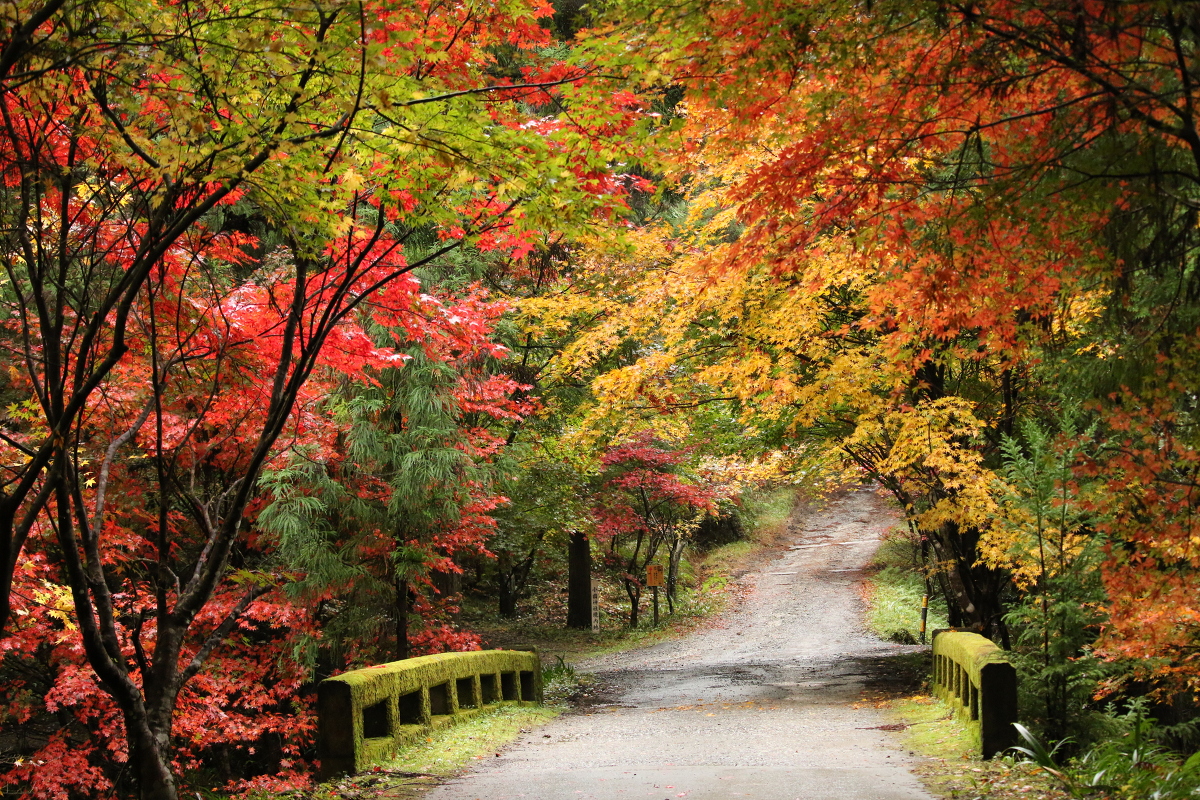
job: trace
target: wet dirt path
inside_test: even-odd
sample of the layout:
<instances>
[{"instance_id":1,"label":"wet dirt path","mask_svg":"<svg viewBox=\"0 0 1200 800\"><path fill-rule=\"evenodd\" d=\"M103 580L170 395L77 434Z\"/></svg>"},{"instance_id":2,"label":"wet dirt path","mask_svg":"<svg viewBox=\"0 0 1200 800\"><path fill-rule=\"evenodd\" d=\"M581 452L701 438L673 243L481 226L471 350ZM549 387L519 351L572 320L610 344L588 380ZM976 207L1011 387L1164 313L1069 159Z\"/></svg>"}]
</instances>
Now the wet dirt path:
<instances>
[{"instance_id":1,"label":"wet dirt path","mask_svg":"<svg viewBox=\"0 0 1200 800\"><path fill-rule=\"evenodd\" d=\"M561 718L524 736L496 757L427 794L437 800L584 799L714 800L739 797L767 800L931 800L908 768L912 760L891 735L877 728L888 721L870 706L856 706L863 693L888 676L888 658L914 649L879 641L862 631L858 585L863 567L894 518L882 500L869 490L860 490L793 517L788 551L743 579L749 586L744 600L693 635L638 651L599 658L576 665L613 687L612 703Z\"/></svg>"}]
</instances>

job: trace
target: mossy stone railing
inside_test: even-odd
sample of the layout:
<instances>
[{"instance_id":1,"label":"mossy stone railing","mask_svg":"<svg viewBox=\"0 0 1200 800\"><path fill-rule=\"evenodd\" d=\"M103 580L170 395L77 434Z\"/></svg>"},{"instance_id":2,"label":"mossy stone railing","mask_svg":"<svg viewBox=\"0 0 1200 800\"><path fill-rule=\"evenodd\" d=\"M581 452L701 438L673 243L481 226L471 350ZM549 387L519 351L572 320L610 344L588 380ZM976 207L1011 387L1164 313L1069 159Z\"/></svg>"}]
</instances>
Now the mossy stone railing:
<instances>
[{"instance_id":1,"label":"mossy stone railing","mask_svg":"<svg viewBox=\"0 0 1200 800\"><path fill-rule=\"evenodd\" d=\"M1001 648L980 634L954 631L936 631L933 640L933 688L936 695L955 708L959 715L968 725L978 744L981 756L986 759L1003 752L1017 743L1017 735L1013 723L1017 722L1017 685L1015 669Z\"/></svg>"},{"instance_id":2,"label":"mossy stone railing","mask_svg":"<svg viewBox=\"0 0 1200 800\"><path fill-rule=\"evenodd\" d=\"M426 735L428 730L466 719L488 706L503 704L533 705L542 702L540 658L535 650L492 650L441 654L408 659L347 672L324 680L318 686L318 747L321 780L348 773L353 774L393 755L397 750Z\"/></svg>"}]
</instances>

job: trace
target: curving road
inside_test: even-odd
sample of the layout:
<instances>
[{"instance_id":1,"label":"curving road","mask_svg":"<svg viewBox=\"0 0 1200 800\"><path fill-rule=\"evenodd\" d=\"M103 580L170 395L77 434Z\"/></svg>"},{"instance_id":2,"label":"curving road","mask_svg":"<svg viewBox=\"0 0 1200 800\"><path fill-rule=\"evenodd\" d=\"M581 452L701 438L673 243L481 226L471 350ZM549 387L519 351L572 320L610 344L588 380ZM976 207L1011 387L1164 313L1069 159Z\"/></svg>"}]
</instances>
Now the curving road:
<instances>
[{"instance_id":1,"label":"curving road","mask_svg":"<svg viewBox=\"0 0 1200 800\"><path fill-rule=\"evenodd\" d=\"M435 800L553 800L643 798L650 800L748 798L767 800L932 800L908 769L912 759L879 726L887 722L871 707L853 707L865 692L888 674L887 658L914 649L879 641L862 631L857 583L881 535L896 520L884 502L869 490L859 490L792 518L790 532L794 543L784 554L743 579L749 587L744 601L692 636L640 650L591 660L577 665L613 688L613 703L565 716L526 735L496 758L428 793Z\"/></svg>"}]
</instances>

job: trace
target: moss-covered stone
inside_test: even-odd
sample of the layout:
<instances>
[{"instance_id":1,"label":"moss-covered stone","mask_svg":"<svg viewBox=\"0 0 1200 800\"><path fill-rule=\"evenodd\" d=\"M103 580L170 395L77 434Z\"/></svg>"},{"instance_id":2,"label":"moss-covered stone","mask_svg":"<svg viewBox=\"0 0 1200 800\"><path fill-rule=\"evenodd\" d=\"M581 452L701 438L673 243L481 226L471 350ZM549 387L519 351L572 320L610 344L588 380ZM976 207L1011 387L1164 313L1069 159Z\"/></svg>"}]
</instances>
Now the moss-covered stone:
<instances>
[{"instance_id":1,"label":"moss-covered stone","mask_svg":"<svg viewBox=\"0 0 1200 800\"><path fill-rule=\"evenodd\" d=\"M395 751L422 736L426 730L455 722L478 712L481 707L498 703L537 704L542 698L540 659L536 651L494 650L440 654L408 659L351 671L322 681L318 690L318 745L322 781L339 774L354 773L393 755ZM490 691L484 688L484 683L491 683Z\"/></svg>"},{"instance_id":2,"label":"moss-covered stone","mask_svg":"<svg viewBox=\"0 0 1200 800\"><path fill-rule=\"evenodd\" d=\"M1012 724L1018 720L1017 711L1016 671L1002 649L979 634L954 631L936 631L933 640L933 688L936 695L956 709L961 719L966 722L977 742L982 758L989 758L1016 744L1016 731Z\"/></svg>"}]
</instances>

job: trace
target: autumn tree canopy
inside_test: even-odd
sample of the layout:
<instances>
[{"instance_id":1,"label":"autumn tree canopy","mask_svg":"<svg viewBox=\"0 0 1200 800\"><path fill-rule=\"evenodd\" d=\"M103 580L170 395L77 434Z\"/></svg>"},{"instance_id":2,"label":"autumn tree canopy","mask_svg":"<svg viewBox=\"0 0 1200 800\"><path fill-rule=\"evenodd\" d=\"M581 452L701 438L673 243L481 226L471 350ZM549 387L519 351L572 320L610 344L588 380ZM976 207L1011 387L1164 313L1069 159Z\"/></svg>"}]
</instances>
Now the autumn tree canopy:
<instances>
[{"instance_id":1,"label":"autumn tree canopy","mask_svg":"<svg viewBox=\"0 0 1200 800\"><path fill-rule=\"evenodd\" d=\"M892 492L931 546L953 619L1005 639L1012 558L1023 558L998 518L1004 443L1032 419L1054 428L1078 405L1099 424L1071 480L1105 487L1079 496L1092 508L1088 530L1106 546L1104 573L1110 604L1102 651L1193 680L1193 546L1195 429L1191 422L1196 329L1195 205L1198 171L1195 107L1197 18L1179 3L975 2L971 3L620 3L605 34L641 41L648 84L678 87L679 134L646 161L677 194L661 196L660 212L619 248L598 243L566 300L538 310L549 323L580 325L567 361L580 366L637 340L639 357L597 379L596 423L651 408L665 414L722 405L758 435L763 453L787 445L795 469L847 467L875 478Z\"/></svg>"},{"instance_id":2,"label":"autumn tree canopy","mask_svg":"<svg viewBox=\"0 0 1200 800\"><path fill-rule=\"evenodd\" d=\"M294 697L319 666L293 655L315 643L332 670L335 638L374 653L477 643L445 621L435 582L494 556L507 614L546 542L592 534L627 587L634 625L647 553L676 550L730 486L768 475L813 487L869 478L892 493L927 552L927 575L947 599L952 619L1020 649L1038 631L1047 665L1095 653L1165 686L1196 685L1197 513L1200 147L1196 115L1200 13L1185 3L1059 0L601 3L319 3L16 0L0 5L0 375L0 666L22 676L5 719L24 725L64 712L37 752L66 766L54 774L25 762L0 780L33 796L122 794L174 799L183 776L269 736L277 752L258 789L303 780L299 756L312 719ZM1070 691L1048 682L1046 707L1067 708ZM1077 617L1051 614L1071 590ZM1052 653L1051 631L1081 628Z\"/></svg>"},{"instance_id":3,"label":"autumn tree canopy","mask_svg":"<svg viewBox=\"0 0 1200 800\"><path fill-rule=\"evenodd\" d=\"M282 618L262 622L255 605L290 579L284 571L263 568L272 544L253 523L265 498L258 477L296 455L323 462L338 452L341 422L327 400L348 385L371 385L422 346L433 359L454 360L492 349L487 311L468 297L435 298L413 273L463 246L520 256L550 224L562 229L620 207L623 182L609 167L638 110L592 78L593 67L550 51L544 3L506 2L484 6L411 4L159 4L139 2L7 4L0 70L0 147L6 414L0 512L0 616L9 644L37 659L45 624L67 627L57 680L84 681L73 696L110 698L76 715L92 736L87 747L67 748L66 729L47 747L78 763L58 779L92 792L135 787L140 797L176 797L175 773L186 761L172 737L240 736L236 729L177 722L181 712L225 696L212 682L238 679L226 647L236 629L266 638L295 626ZM571 116L531 115L529 107L569 103ZM122 788L104 761L133 767Z\"/></svg>"}]
</instances>

